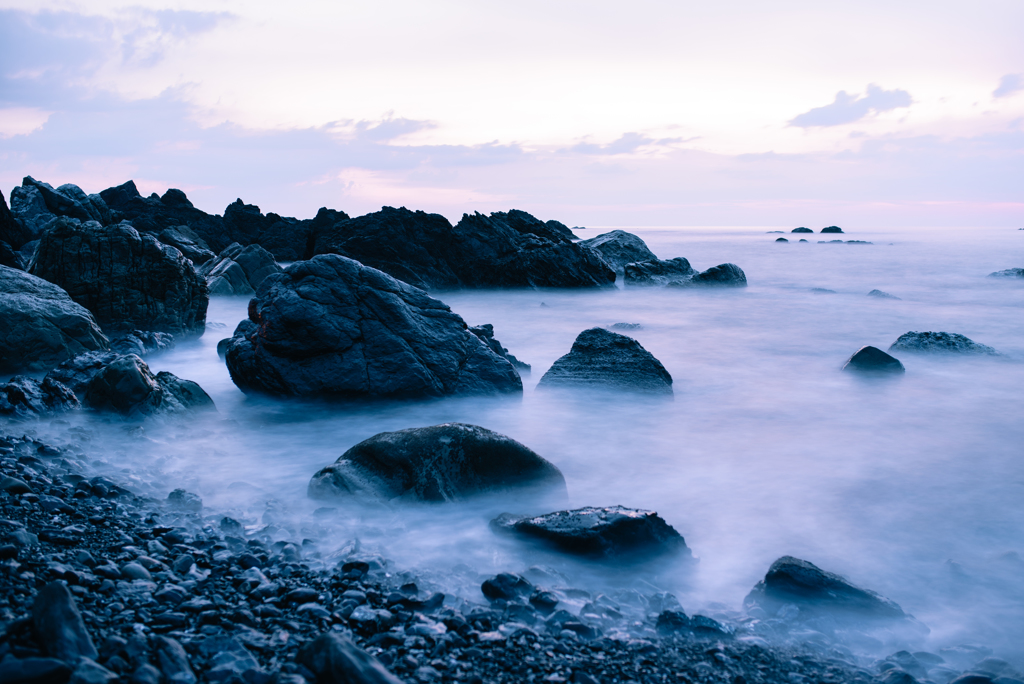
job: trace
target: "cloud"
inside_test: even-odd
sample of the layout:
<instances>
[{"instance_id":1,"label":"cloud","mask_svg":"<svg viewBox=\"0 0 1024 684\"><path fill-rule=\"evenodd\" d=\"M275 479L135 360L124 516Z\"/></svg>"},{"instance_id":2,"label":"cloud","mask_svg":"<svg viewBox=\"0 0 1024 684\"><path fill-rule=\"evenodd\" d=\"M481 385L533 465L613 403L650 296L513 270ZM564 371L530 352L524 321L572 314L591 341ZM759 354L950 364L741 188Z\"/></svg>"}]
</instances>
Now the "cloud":
<instances>
[{"instance_id":1,"label":"cloud","mask_svg":"<svg viewBox=\"0 0 1024 684\"><path fill-rule=\"evenodd\" d=\"M1019 91L1024 90L1024 75L1020 74L1007 74L1002 77L999 85L996 90L992 93L993 97L998 98L1005 97Z\"/></svg>"},{"instance_id":2,"label":"cloud","mask_svg":"<svg viewBox=\"0 0 1024 684\"><path fill-rule=\"evenodd\" d=\"M636 132L626 132L618 139L605 145L601 145L590 143L580 143L570 148L570 152L589 155L613 155L633 153L643 146L654 145L664 146L687 141L680 138L653 139Z\"/></svg>"},{"instance_id":3,"label":"cloud","mask_svg":"<svg viewBox=\"0 0 1024 684\"><path fill-rule=\"evenodd\" d=\"M867 88L867 95L858 97L839 90L832 104L812 109L795 117L789 122L789 126L804 127L835 126L853 122L861 119L872 113L878 113L912 105L911 95L907 91L896 89L887 91L872 83Z\"/></svg>"},{"instance_id":4,"label":"cloud","mask_svg":"<svg viewBox=\"0 0 1024 684\"><path fill-rule=\"evenodd\" d=\"M414 120L400 117L395 119L390 115L380 122L364 121L358 122L355 126L357 134L367 140L383 142L393 140L402 136L425 130L436 128L436 124L430 121Z\"/></svg>"}]
</instances>

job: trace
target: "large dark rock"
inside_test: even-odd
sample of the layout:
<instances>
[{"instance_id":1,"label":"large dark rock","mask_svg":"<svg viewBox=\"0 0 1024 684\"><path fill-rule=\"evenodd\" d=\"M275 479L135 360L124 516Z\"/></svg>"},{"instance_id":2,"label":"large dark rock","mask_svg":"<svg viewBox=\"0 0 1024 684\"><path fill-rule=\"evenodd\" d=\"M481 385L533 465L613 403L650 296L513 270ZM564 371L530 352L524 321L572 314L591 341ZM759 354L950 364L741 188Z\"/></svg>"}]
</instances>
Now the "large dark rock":
<instances>
[{"instance_id":1,"label":"large dark rock","mask_svg":"<svg viewBox=\"0 0 1024 684\"><path fill-rule=\"evenodd\" d=\"M8 242L0 241L0 266L4 266L18 270L24 270L26 263L23 259L20 253L13 250Z\"/></svg>"},{"instance_id":2,"label":"large dark rock","mask_svg":"<svg viewBox=\"0 0 1024 684\"><path fill-rule=\"evenodd\" d=\"M141 235L129 224L103 226L91 221L83 224L67 219L56 219L43 235L31 266L31 273L62 287L77 302L92 312L101 326L111 331L141 329L175 333L185 336L201 335L204 330L208 299L206 284L189 261L175 248L162 244L153 235Z\"/></svg>"},{"instance_id":3,"label":"large dark rock","mask_svg":"<svg viewBox=\"0 0 1024 684\"><path fill-rule=\"evenodd\" d=\"M627 263L624 267L624 284L628 286L640 286L665 285L677 282L687 282L697 273L683 256L668 260L662 260L656 259L631 263Z\"/></svg>"},{"instance_id":4,"label":"large dark rock","mask_svg":"<svg viewBox=\"0 0 1024 684\"><path fill-rule=\"evenodd\" d=\"M890 346L889 351L926 352L973 354L985 354L994 355L998 353L994 348L975 342L963 335L944 332L920 332L910 331L902 335Z\"/></svg>"},{"instance_id":5,"label":"large dark rock","mask_svg":"<svg viewBox=\"0 0 1024 684\"><path fill-rule=\"evenodd\" d=\"M0 242L7 244L12 251L20 249L24 244L34 239L33 233L22 225L14 216L9 208L1 190L0 192Z\"/></svg>"},{"instance_id":6,"label":"large dark rock","mask_svg":"<svg viewBox=\"0 0 1024 684\"><path fill-rule=\"evenodd\" d=\"M225 229L222 217L208 214L195 207L182 191L170 188L162 197L155 194L143 198L132 180L121 185L104 190L99 194L118 219L128 221L141 233L159 234L168 229L179 229L183 225L208 244L212 251L218 252L235 240L231 240Z\"/></svg>"},{"instance_id":7,"label":"large dark rock","mask_svg":"<svg viewBox=\"0 0 1024 684\"><path fill-rule=\"evenodd\" d=\"M589 239L580 241L578 244L597 250L608 265L612 267L617 273L622 273L626 265L635 262L646 262L657 261L657 257L647 246L641 238L622 230L615 230Z\"/></svg>"},{"instance_id":8,"label":"large dark rock","mask_svg":"<svg viewBox=\"0 0 1024 684\"><path fill-rule=\"evenodd\" d=\"M799 227L792 230L791 233L813 233L813 230L805 227Z\"/></svg>"},{"instance_id":9,"label":"large dark rock","mask_svg":"<svg viewBox=\"0 0 1024 684\"><path fill-rule=\"evenodd\" d=\"M821 569L807 561L785 555L771 565L764 579L757 584L744 600L744 605L749 608L756 605L773 615L785 604L794 604L802 611L811 614L825 612L835 615L873 619L904 619L909 617L896 603L874 592L857 587L841 576Z\"/></svg>"},{"instance_id":10,"label":"large dark rock","mask_svg":"<svg viewBox=\"0 0 1024 684\"><path fill-rule=\"evenodd\" d=\"M566 499L565 481L558 468L515 440L480 427L458 423L449 424L382 433L360 443L348 450L333 464L322 469L313 476L308 491L311 498L367 498L390 501L454 502L487 495L511 496L517 503L533 500Z\"/></svg>"},{"instance_id":11,"label":"large dark rock","mask_svg":"<svg viewBox=\"0 0 1024 684\"><path fill-rule=\"evenodd\" d=\"M899 360L874 346L864 346L850 357L844 365L843 370L869 373L896 374L905 373L905 368Z\"/></svg>"},{"instance_id":12,"label":"large dark rock","mask_svg":"<svg viewBox=\"0 0 1024 684\"><path fill-rule=\"evenodd\" d=\"M736 264L727 263L718 265L695 275L685 284L695 286L745 287L747 282L744 272Z\"/></svg>"},{"instance_id":13,"label":"large dark rock","mask_svg":"<svg viewBox=\"0 0 1024 684\"><path fill-rule=\"evenodd\" d=\"M821 229L820 233L842 233L844 232L840 227L836 226L829 226Z\"/></svg>"},{"instance_id":14,"label":"large dark rock","mask_svg":"<svg viewBox=\"0 0 1024 684\"><path fill-rule=\"evenodd\" d=\"M423 292L377 270L337 255L324 255L290 265L284 272L266 278L250 303L249 318L238 325L225 357L232 379L243 391L285 396L375 397L412 397L522 392L522 381L509 361L491 351L479 338L468 331L465 322L446 305Z\"/></svg>"},{"instance_id":15,"label":"large dark rock","mask_svg":"<svg viewBox=\"0 0 1024 684\"><path fill-rule=\"evenodd\" d=\"M15 376L6 385L0 386L0 415L23 419L58 415L79 408L80 402L72 391L62 384L50 378L46 378L42 381L24 376Z\"/></svg>"},{"instance_id":16,"label":"large dark rock","mask_svg":"<svg viewBox=\"0 0 1024 684\"><path fill-rule=\"evenodd\" d=\"M1011 278L1015 277L1024 278L1024 268L1012 268L992 273L988 277L1007 277Z\"/></svg>"},{"instance_id":17,"label":"large dark rock","mask_svg":"<svg viewBox=\"0 0 1024 684\"><path fill-rule=\"evenodd\" d=\"M529 374L531 370L531 365L521 361L511 354L507 348L503 347L500 341L495 338L493 324L485 324L471 327L468 330L475 335L489 347L494 353L507 359L520 374Z\"/></svg>"},{"instance_id":18,"label":"large dark rock","mask_svg":"<svg viewBox=\"0 0 1024 684\"><path fill-rule=\"evenodd\" d=\"M32 606L32 623L38 638L48 655L73 665L82 657L94 660L98 658L98 653L86 628L83 619L67 586L56 580L44 586L38 593Z\"/></svg>"},{"instance_id":19,"label":"large dark rock","mask_svg":"<svg viewBox=\"0 0 1024 684\"><path fill-rule=\"evenodd\" d=\"M571 239L525 212L515 210L484 215L465 215L454 228L443 216L387 207L380 211L317 229L314 244L315 254L334 253L350 257L418 287L441 289L496 287L594 287L613 283L614 274L598 255L573 243Z\"/></svg>"},{"instance_id":20,"label":"large dark rock","mask_svg":"<svg viewBox=\"0 0 1024 684\"><path fill-rule=\"evenodd\" d=\"M95 374L86 387L84 400L85 406L102 411L110 411L129 418L142 418L153 415L181 414L195 410L215 409L213 401L197 383L179 378L168 372L153 373L142 359L134 355L127 355L118 357L105 365Z\"/></svg>"},{"instance_id":21,"label":"large dark rock","mask_svg":"<svg viewBox=\"0 0 1024 684\"><path fill-rule=\"evenodd\" d=\"M82 353L61 363L48 373L44 379L59 383L72 391L80 401L84 400L89 384L105 367L122 356L118 352L105 350Z\"/></svg>"},{"instance_id":22,"label":"large dark rock","mask_svg":"<svg viewBox=\"0 0 1024 684\"><path fill-rule=\"evenodd\" d=\"M20 186L13 189L10 196L10 212L22 231L18 239L22 244L38 239L42 234L47 224L56 217L48 208L42 194L35 186Z\"/></svg>"},{"instance_id":23,"label":"large dark rock","mask_svg":"<svg viewBox=\"0 0 1024 684\"><path fill-rule=\"evenodd\" d=\"M0 372L23 370L37 371L46 370L80 353L107 348L108 342L90 312L72 299L63 289L38 277L0 265Z\"/></svg>"},{"instance_id":24,"label":"large dark rock","mask_svg":"<svg viewBox=\"0 0 1024 684\"><path fill-rule=\"evenodd\" d=\"M315 684L403 684L400 680L385 669L379 661L365 652L349 639L336 632L326 632L301 647L296 660L315 676Z\"/></svg>"},{"instance_id":25,"label":"large dark rock","mask_svg":"<svg viewBox=\"0 0 1024 684\"><path fill-rule=\"evenodd\" d=\"M244 295L253 294L266 277L283 271L276 262L273 255L258 244L254 244L244 247L237 243L233 243L220 254L216 259L209 261L199 269L199 273L206 278L208 288L211 295Z\"/></svg>"},{"instance_id":26,"label":"large dark rock","mask_svg":"<svg viewBox=\"0 0 1024 684\"><path fill-rule=\"evenodd\" d=\"M672 395L672 377L660 362L634 339L602 328L593 328L582 332L576 339L570 352L558 359L540 380L538 388L563 387L600 387L656 394Z\"/></svg>"},{"instance_id":27,"label":"large dark rock","mask_svg":"<svg viewBox=\"0 0 1024 684\"><path fill-rule=\"evenodd\" d=\"M568 226L561 222L556 220L549 220L545 222L545 226L551 231L564 238L575 241L579 240L579 239Z\"/></svg>"},{"instance_id":28,"label":"large dark rock","mask_svg":"<svg viewBox=\"0 0 1024 684\"><path fill-rule=\"evenodd\" d=\"M538 516L519 516L506 513L491 521L491 526L495 531L512 534L523 539L541 542L548 546L570 554L605 560L626 561L641 561L669 554L692 556L682 536L655 512L618 506L606 507L588 507L572 510L560 511Z\"/></svg>"},{"instance_id":29,"label":"large dark rock","mask_svg":"<svg viewBox=\"0 0 1024 684\"><path fill-rule=\"evenodd\" d=\"M161 242L176 248L197 267L217 257L209 248L206 242L193 231L186 226L179 226L174 228L167 228L160 232L158 238Z\"/></svg>"}]
</instances>

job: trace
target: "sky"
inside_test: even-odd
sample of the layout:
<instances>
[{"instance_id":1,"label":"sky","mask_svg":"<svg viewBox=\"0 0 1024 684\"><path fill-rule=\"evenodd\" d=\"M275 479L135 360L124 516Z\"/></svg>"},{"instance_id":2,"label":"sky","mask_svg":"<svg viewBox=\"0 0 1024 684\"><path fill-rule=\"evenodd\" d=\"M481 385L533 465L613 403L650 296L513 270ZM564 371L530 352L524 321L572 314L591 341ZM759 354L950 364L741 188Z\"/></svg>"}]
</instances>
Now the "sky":
<instances>
[{"instance_id":1,"label":"sky","mask_svg":"<svg viewBox=\"0 0 1024 684\"><path fill-rule=\"evenodd\" d=\"M25 175L57 185L72 182L90 193L133 179L144 194L182 188L199 208L218 214L236 197L282 215L311 218L321 205L359 215L387 205L438 212L456 221L464 212L520 209L570 225L975 226L1024 227L1024 9L1022 0L824 2L816 1L520 1L378 0L371 2L160 0L66 2L0 0L0 187L7 198Z\"/></svg>"}]
</instances>

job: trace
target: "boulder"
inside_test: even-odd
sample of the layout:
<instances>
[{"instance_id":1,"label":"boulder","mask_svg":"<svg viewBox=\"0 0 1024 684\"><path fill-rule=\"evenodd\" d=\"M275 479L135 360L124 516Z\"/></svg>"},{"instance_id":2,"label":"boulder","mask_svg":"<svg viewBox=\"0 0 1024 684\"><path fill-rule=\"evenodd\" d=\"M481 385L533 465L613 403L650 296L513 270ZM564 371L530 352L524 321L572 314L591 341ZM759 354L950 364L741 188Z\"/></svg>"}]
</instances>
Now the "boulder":
<instances>
[{"instance_id":1,"label":"boulder","mask_svg":"<svg viewBox=\"0 0 1024 684\"><path fill-rule=\"evenodd\" d=\"M35 276L4 266L0 266L0 335L0 372L23 370L34 371L46 370L80 353L108 348L108 342L89 311L75 301L60 287Z\"/></svg>"},{"instance_id":2,"label":"boulder","mask_svg":"<svg viewBox=\"0 0 1024 684\"><path fill-rule=\"evenodd\" d=\"M879 298L886 299L900 300L901 298L883 291L876 289L872 289L868 294L868 296Z\"/></svg>"},{"instance_id":3,"label":"boulder","mask_svg":"<svg viewBox=\"0 0 1024 684\"><path fill-rule=\"evenodd\" d=\"M128 418L142 418L153 415L168 415L215 408L212 400L198 384L178 377L168 372L153 373L142 359L134 355L119 356L101 368L89 382L85 390L84 405L97 410L114 412Z\"/></svg>"},{"instance_id":4,"label":"boulder","mask_svg":"<svg viewBox=\"0 0 1024 684\"><path fill-rule=\"evenodd\" d=\"M864 346L852 355L843 366L843 370L870 373L899 374L905 372L905 368L899 360L874 346Z\"/></svg>"},{"instance_id":5,"label":"boulder","mask_svg":"<svg viewBox=\"0 0 1024 684\"><path fill-rule=\"evenodd\" d=\"M790 241L789 240L783 237L782 237L775 239L775 242L780 243L780 242L784 243L788 243Z\"/></svg>"},{"instance_id":6,"label":"boulder","mask_svg":"<svg viewBox=\"0 0 1024 684\"><path fill-rule=\"evenodd\" d=\"M18 270L24 270L26 264L23 260L19 252L14 251L8 242L0 241L0 266L4 266Z\"/></svg>"},{"instance_id":7,"label":"boulder","mask_svg":"<svg viewBox=\"0 0 1024 684\"><path fill-rule=\"evenodd\" d=\"M522 539L540 542L547 546L569 554L604 560L625 561L640 561L671 554L692 555L682 536L654 511L614 506L610 507L588 507L572 510L559 511L539 516L519 516L506 513L491 521L491 528L498 532L511 534Z\"/></svg>"},{"instance_id":8,"label":"boulder","mask_svg":"<svg viewBox=\"0 0 1024 684\"><path fill-rule=\"evenodd\" d=\"M198 336L204 332L208 297L206 285L193 266L177 249L163 244L151 235L142 235L127 223L104 226L92 221L84 223L62 218L54 221L43 235L30 269L31 273L62 287L77 302L92 312L101 326L111 331L141 329L173 333L188 336Z\"/></svg>"},{"instance_id":9,"label":"boulder","mask_svg":"<svg viewBox=\"0 0 1024 684\"><path fill-rule=\"evenodd\" d=\"M134 330L120 337L111 340L110 347L111 351L124 355L133 354L142 357L152 353L169 350L175 346L174 336L168 333Z\"/></svg>"},{"instance_id":10,"label":"boulder","mask_svg":"<svg viewBox=\"0 0 1024 684\"><path fill-rule=\"evenodd\" d=\"M33 239L33 233L22 225L14 216L7 204L6 200L1 190L0 193L0 243L6 243L12 251L18 250L26 243Z\"/></svg>"},{"instance_id":11,"label":"boulder","mask_svg":"<svg viewBox=\"0 0 1024 684\"><path fill-rule=\"evenodd\" d=\"M813 230L805 227L797 227L790 232L793 233L813 233Z\"/></svg>"},{"instance_id":12,"label":"boulder","mask_svg":"<svg viewBox=\"0 0 1024 684\"><path fill-rule=\"evenodd\" d=\"M840 227L836 226L829 226L821 229L820 233L842 233L844 232Z\"/></svg>"},{"instance_id":13,"label":"boulder","mask_svg":"<svg viewBox=\"0 0 1024 684\"><path fill-rule=\"evenodd\" d=\"M841 576L821 569L807 561L785 555L775 561L769 569L764 579L757 584L744 600L744 605L748 608L757 605L773 616L784 604L795 604L802 613L811 614L829 613L837 617L854 617L864 619L902 620L910 617L896 603L874 592L857 587Z\"/></svg>"},{"instance_id":14,"label":"boulder","mask_svg":"<svg viewBox=\"0 0 1024 684\"><path fill-rule=\"evenodd\" d=\"M418 397L475 394L522 393L522 383L512 364L467 330L465 322L446 305L380 271L338 255L322 255L292 265L264 280L249 307L249 318L239 324L226 351L226 363L236 385L244 391L284 396L362 397Z\"/></svg>"},{"instance_id":15,"label":"boulder","mask_svg":"<svg viewBox=\"0 0 1024 684\"><path fill-rule=\"evenodd\" d=\"M22 419L59 415L80 407L79 401L72 391L60 383L48 378L41 381L24 376L16 376L5 385L0 387L0 415Z\"/></svg>"},{"instance_id":16,"label":"boulder","mask_svg":"<svg viewBox=\"0 0 1024 684\"><path fill-rule=\"evenodd\" d=\"M57 382L71 390L80 401L84 401L89 384L105 367L119 358L122 354L107 350L101 350L82 353L61 363L46 375L45 380Z\"/></svg>"},{"instance_id":17,"label":"boulder","mask_svg":"<svg viewBox=\"0 0 1024 684\"><path fill-rule=\"evenodd\" d=\"M23 185L13 189L10 196L10 210L13 217L21 229L19 240L23 243L37 240L42 234L47 224L56 217L48 208L42 194L36 187ZM13 242L11 247L18 247Z\"/></svg>"},{"instance_id":18,"label":"boulder","mask_svg":"<svg viewBox=\"0 0 1024 684\"><path fill-rule=\"evenodd\" d=\"M388 501L398 500L435 503L461 501L486 495L514 497L516 502L567 498L564 477L558 468L515 440L480 427L458 423L382 433L360 443L348 450L333 464L316 473L309 484L308 493L311 498L365 498Z\"/></svg>"},{"instance_id":19,"label":"boulder","mask_svg":"<svg viewBox=\"0 0 1024 684\"><path fill-rule=\"evenodd\" d=\"M584 387L604 388L672 396L672 377L660 362L634 339L602 328L592 328L579 333L569 353L559 358L539 381L538 388L567 387L577 388Z\"/></svg>"},{"instance_id":20,"label":"boulder","mask_svg":"<svg viewBox=\"0 0 1024 684\"><path fill-rule=\"evenodd\" d=\"M496 354L508 360L521 375L530 373L531 369L531 365L517 359L514 355L510 354L508 349L502 346L500 342L494 336L493 324L482 324L484 325L470 327L469 331L475 335Z\"/></svg>"},{"instance_id":21,"label":"boulder","mask_svg":"<svg viewBox=\"0 0 1024 684\"><path fill-rule=\"evenodd\" d=\"M181 190L169 189L162 197L154 193L148 197L142 197L132 180L119 186L106 189L99 194L117 218L130 223L141 233L159 234L168 229L180 230L184 226L206 243L212 252L218 252L236 240L230 238L221 216L210 215L195 207Z\"/></svg>"},{"instance_id":22,"label":"boulder","mask_svg":"<svg viewBox=\"0 0 1024 684\"><path fill-rule=\"evenodd\" d=\"M629 286L644 286L665 285L675 282L687 281L697 273L683 256L668 260L662 260L656 259L631 263L627 263L624 267L624 285Z\"/></svg>"},{"instance_id":23,"label":"boulder","mask_svg":"<svg viewBox=\"0 0 1024 684\"><path fill-rule=\"evenodd\" d=\"M1010 278L1015 277L1024 278L1024 268L1012 268L992 273L988 277L1008 277Z\"/></svg>"},{"instance_id":24,"label":"boulder","mask_svg":"<svg viewBox=\"0 0 1024 684\"><path fill-rule=\"evenodd\" d=\"M209 248L206 242L193 231L186 226L179 226L165 229L159 233L158 238L162 243L176 248L187 258L192 261L194 265L199 266L217 257Z\"/></svg>"},{"instance_id":25,"label":"boulder","mask_svg":"<svg viewBox=\"0 0 1024 684\"><path fill-rule=\"evenodd\" d=\"M529 214L516 210L494 213L489 216L466 214L454 228L442 215L384 207L381 211L318 228L313 238L315 254L335 253L355 259L410 284L423 288L446 289L492 287L595 287L612 284L615 275L597 254L582 247Z\"/></svg>"},{"instance_id":26,"label":"boulder","mask_svg":"<svg viewBox=\"0 0 1024 684\"><path fill-rule=\"evenodd\" d=\"M562 237L575 241L579 241L579 237L574 234L572 229L557 220L549 220L544 222L546 227L552 232L557 234Z\"/></svg>"},{"instance_id":27,"label":"boulder","mask_svg":"<svg viewBox=\"0 0 1024 684\"><path fill-rule=\"evenodd\" d=\"M920 332L910 331L900 336L889 348L890 352L897 351L939 353L981 354L995 355L999 353L993 348L973 341L965 336L959 334L943 332Z\"/></svg>"},{"instance_id":28,"label":"boulder","mask_svg":"<svg viewBox=\"0 0 1024 684\"><path fill-rule=\"evenodd\" d=\"M606 263L618 273L623 273L626 264L637 262L645 262L656 261L657 257L647 246L641 238L622 230L615 230L589 239L580 241L578 244L597 250Z\"/></svg>"},{"instance_id":29,"label":"boulder","mask_svg":"<svg viewBox=\"0 0 1024 684\"><path fill-rule=\"evenodd\" d=\"M216 258L207 262L199 269L199 273L206 278L208 288L211 295L252 295L267 276L283 271L276 262L273 255L258 244L254 244L244 247L237 243L233 243Z\"/></svg>"},{"instance_id":30,"label":"boulder","mask_svg":"<svg viewBox=\"0 0 1024 684\"><path fill-rule=\"evenodd\" d=\"M349 639L336 632L327 632L308 642L300 648L296 659L309 672L313 675L315 684L402 684L401 680L393 675L375 658L367 653Z\"/></svg>"},{"instance_id":31,"label":"boulder","mask_svg":"<svg viewBox=\"0 0 1024 684\"><path fill-rule=\"evenodd\" d=\"M747 281L744 272L736 264L726 263L713 267L695 275L688 281L684 283L671 283L675 285L713 286L734 287L746 287Z\"/></svg>"},{"instance_id":32,"label":"boulder","mask_svg":"<svg viewBox=\"0 0 1024 684\"><path fill-rule=\"evenodd\" d=\"M94 660L98 658L98 653L85 626L84 622L73 597L65 584L55 581L44 586L36 596L31 611L32 623L38 639L48 655L73 665L82 657Z\"/></svg>"}]
</instances>

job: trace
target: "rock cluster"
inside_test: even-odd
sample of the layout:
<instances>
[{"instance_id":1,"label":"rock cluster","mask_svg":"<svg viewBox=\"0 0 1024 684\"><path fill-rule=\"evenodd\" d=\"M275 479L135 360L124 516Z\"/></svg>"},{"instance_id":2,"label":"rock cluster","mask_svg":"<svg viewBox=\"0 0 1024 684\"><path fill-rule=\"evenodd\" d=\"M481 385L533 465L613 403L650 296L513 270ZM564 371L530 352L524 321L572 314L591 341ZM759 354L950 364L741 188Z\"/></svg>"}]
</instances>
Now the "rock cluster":
<instances>
[{"instance_id":1,"label":"rock cluster","mask_svg":"<svg viewBox=\"0 0 1024 684\"><path fill-rule=\"evenodd\" d=\"M747 283L745 274L739 267L732 263L721 264L699 273L693 269L687 259L679 257L669 260L657 260L627 264L624 268L624 281L627 286L648 285L659 285L677 287L706 286L744 287Z\"/></svg>"},{"instance_id":2,"label":"rock cluster","mask_svg":"<svg viewBox=\"0 0 1024 684\"><path fill-rule=\"evenodd\" d=\"M464 321L441 302L385 273L337 255L323 255L294 264L264 280L249 306L249 318L239 324L226 351L226 361L233 380L243 391L283 396L372 397L422 397L468 394L521 393L523 383L509 360L497 354L468 329Z\"/></svg>"},{"instance_id":3,"label":"rock cluster","mask_svg":"<svg viewBox=\"0 0 1024 684\"><path fill-rule=\"evenodd\" d=\"M214 259L207 261L199 270L199 274L205 278L210 295L252 295L267 276L283 271L276 262L272 254L255 243L243 248L239 243L233 243Z\"/></svg>"},{"instance_id":4,"label":"rock cluster","mask_svg":"<svg viewBox=\"0 0 1024 684\"><path fill-rule=\"evenodd\" d=\"M672 396L672 377L660 362L634 339L602 328L592 328L579 333L569 353L559 358L541 378L537 388L574 387L603 388Z\"/></svg>"},{"instance_id":5,"label":"rock cluster","mask_svg":"<svg viewBox=\"0 0 1024 684\"><path fill-rule=\"evenodd\" d=\"M889 351L926 352L973 354L984 354L993 355L998 353L993 347L977 343L963 335L944 332L920 332L910 331L902 335L890 346Z\"/></svg>"}]
</instances>

